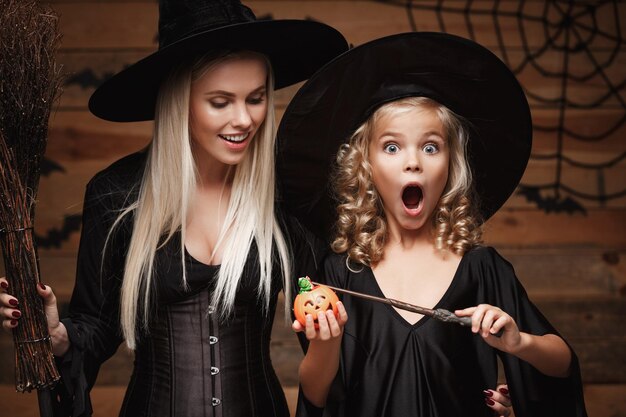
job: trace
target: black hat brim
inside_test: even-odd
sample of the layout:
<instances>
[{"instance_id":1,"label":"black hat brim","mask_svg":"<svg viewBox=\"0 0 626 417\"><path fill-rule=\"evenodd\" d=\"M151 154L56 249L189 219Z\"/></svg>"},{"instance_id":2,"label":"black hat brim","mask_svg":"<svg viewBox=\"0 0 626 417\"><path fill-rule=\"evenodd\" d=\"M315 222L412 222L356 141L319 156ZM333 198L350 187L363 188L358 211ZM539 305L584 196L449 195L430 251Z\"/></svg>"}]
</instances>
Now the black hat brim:
<instances>
[{"instance_id":1,"label":"black hat brim","mask_svg":"<svg viewBox=\"0 0 626 417\"><path fill-rule=\"evenodd\" d=\"M306 80L320 67L338 55L347 50L348 46L343 36L333 28L320 22L301 20L260 20L225 26L192 35L162 48L120 72L103 83L92 95L89 101L89 109L95 115L106 120L122 122L150 120L154 118L154 109L160 84L164 78L175 65L191 57L215 50L248 50L261 53L268 57L273 68L276 90Z\"/></svg>"},{"instance_id":2,"label":"black hat brim","mask_svg":"<svg viewBox=\"0 0 626 417\"><path fill-rule=\"evenodd\" d=\"M499 209L513 192L522 177L530 155L532 136L532 125L529 106L521 86L506 65L489 50L469 40L448 34L423 32L401 34L378 39L350 50L329 63L312 76L295 95L285 112L278 130L277 176L282 204L315 233L327 239L336 216L328 182L337 150L377 107L387 102L410 96L426 96L443 104L470 122L468 153L481 215L486 220Z\"/></svg>"}]
</instances>

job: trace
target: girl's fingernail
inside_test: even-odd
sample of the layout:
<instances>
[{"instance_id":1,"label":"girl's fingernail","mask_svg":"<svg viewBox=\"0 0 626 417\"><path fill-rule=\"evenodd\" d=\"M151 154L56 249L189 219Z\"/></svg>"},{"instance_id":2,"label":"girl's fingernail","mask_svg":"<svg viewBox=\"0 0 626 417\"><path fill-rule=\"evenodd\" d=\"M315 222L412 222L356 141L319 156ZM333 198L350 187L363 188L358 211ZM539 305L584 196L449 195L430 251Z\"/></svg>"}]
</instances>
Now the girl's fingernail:
<instances>
[{"instance_id":1,"label":"girl's fingernail","mask_svg":"<svg viewBox=\"0 0 626 417\"><path fill-rule=\"evenodd\" d=\"M9 302L9 304L13 306L17 306L18 305L18 301L15 299L10 299Z\"/></svg>"},{"instance_id":2,"label":"girl's fingernail","mask_svg":"<svg viewBox=\"0 0 626 417\"><path fill-rule=\"evenodd\" d=\"M10 324L13 326L17 325L17 321L16 320L12 320L11 319Z\"/></svg>"},{"instance_id":3,"label":"girl's fingernail","mask_svg":"<svg viewBox=\"0 0 626 417\"><path fill-rule=\"evenodd\" d=\"M502 394L507 395L509 394L509 390L506 388L500 388L499 390Z\"/></svg>"},{"instance_id":4,"label":"girl's fingernail","mask_svg":"<svg viewBox=\"0 0 626 417\"><path fill-rule=\"evenodd\" d=\"M21 313L18 311L13 311L12 314L13 317L17 318L21 317Z\"/></svg>"},{"instance_id":5,"label":"girl's fingernail","mask_svg":"<svg viewBox=\"0 0 626 417\"><path fill-rule=\"evenodd\" d=\"M42 283L39 284L39 285L42 290L46 290L46 285Z\"/></svg>"},{"instance_id":6,"label":"girl's fingernail","mask_svg":"<svg viewBox=\"0 0 626 417\"><path fill-rule=\"evenodd\" d=\"M492 397L493 396L493 392L489 390L483 390L484 395L488 397Z\"/></svg>"},{"instance_id":7,"label":"girl's fingernail","mask_svg":"<svg viewBox=\"0 0 626 417\"><path fill-rule=\"evenodd\" d=\"M0 283L0 286L5 289L9 288L8 287L8 283L7 283L3 281L3 282Z\"/></svg>"},{"instance_id":8,"label":"girl's fingernail","mask_svg":"<svg viewBox=\"0 0 626 417\"><path fill-rule=\"evenodd\" d=\"M495 403L494 401L488 398L486 398L485 401L487 405L493 406Z\"/></svg>"}]
</instances>

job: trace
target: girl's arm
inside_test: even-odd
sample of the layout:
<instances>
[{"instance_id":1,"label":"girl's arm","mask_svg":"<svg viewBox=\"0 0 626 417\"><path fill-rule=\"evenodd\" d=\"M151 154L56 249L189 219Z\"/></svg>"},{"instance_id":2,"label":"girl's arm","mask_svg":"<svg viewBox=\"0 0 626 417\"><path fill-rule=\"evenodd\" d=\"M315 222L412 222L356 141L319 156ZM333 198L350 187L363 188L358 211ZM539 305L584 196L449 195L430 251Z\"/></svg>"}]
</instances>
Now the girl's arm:
<instances>
[{"instance_id":1,"label":"girl's arm","mask_svg":"<svg viewBox=\"0 0 626 417\"><path fill-rule=\"evenodd\" d=\"M569 376L571 360L571 351L564 341L559 336L552 334L548 334L541 336L532 335L524 332L520 332L520 342L517 348L507 353L510 353L529 363L546 375L556 377L564 377Z\"/></svg>"},{"instance_id":2,"label":"girl's arm","mask_svg":"<svg viewBox=\"0 0 626 417\"><path fill-rule=\"evenodd\" d=\"M312 315L308 314L306 318L306 323L304 327L296 320L291 327L297 332L304 331L307 338L310 342L307 352L299 368L299 377L302 390L307 400L317 407L324 407L330 387L338 371L343 328L348 318L343 303L337 302L338 318L333 314L332 310L318 313L318 321L319 329L315 329Z\"/></svg>"},{"instance_id":3,"label":"girl's arm","mask_svg":"<svg viewBox=\"0 0 626 417\"><path fill-rule=\"evenodd\" d=\"M479 333L486 343L495 348L518 357L527 362L546 375L554 377L565 377L569 375L571 360L571 351L563 339L554 334L547 334L539 336L519 331L517 325L511 316L497 307L486 304L482 304L478 306L456 311L455 314L462 316L472 316L472 332ZM503 329L503 334L499 337L493 336Z\"/></svg>"}]
</instances>

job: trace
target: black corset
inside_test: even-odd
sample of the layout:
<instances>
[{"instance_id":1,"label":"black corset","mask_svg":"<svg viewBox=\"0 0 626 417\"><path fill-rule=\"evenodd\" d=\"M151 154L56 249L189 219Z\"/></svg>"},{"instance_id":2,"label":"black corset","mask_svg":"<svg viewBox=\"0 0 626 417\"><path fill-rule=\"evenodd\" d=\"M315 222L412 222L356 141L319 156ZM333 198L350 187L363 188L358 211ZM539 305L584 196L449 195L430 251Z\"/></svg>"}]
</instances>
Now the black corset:
<instances>
[{"instance_id":1,"label":"black corset","mask_svg":"<svg viewBox=\"0 0 626 417\"><path fill-rule=\"evenodd\" d=\"M237 293L233 315L221 323L216 313L209 305L213 278L219 267L204 265L187 255L187 275L190 291L183 291L180 284L181 270L174 243L158 253L159 275L157 281L157 308L150 324L149 334L141 336L136 353L135 366L121 413L122 416L173 416L197 417L220 416L228 417L273 416L288 416L289 412L283 392L272 367L269 352L270 335L280 283L274 280L269 314L264 314L257 298L258 268L247 265ZM251 256L246 264L255 264Z\"/></svg>"}]
</instances>

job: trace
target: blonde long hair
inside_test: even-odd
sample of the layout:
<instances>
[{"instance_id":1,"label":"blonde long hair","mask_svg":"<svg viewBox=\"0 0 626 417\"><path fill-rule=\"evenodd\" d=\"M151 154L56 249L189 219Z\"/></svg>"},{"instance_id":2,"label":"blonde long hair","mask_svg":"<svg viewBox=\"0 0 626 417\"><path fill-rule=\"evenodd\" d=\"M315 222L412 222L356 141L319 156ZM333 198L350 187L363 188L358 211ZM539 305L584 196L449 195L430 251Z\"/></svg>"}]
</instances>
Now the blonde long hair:
<instances>
[{"instance_id":1,"label":"blonde long hair","mask_svg":"<svg viewBox=\"0 0 626 417\"><path fill-rule=\"evenodd\" d=\"M347 253L349 261L369 266L375 265L382 257L387 235L387 226L381 199L373 183L371 168L369 162L369 142L376 126L382 117L416 108L434 109L444 126L447 142L450 148L450 158L448 180L437 207L433 212L432 223L435 233L435 246L441 250L449 250L460 255L480 243L482 238L482 222L473 202L472 174L466 155L466 148L468 136L464 120L446 107L427 97L410 97L388 103L377 109L352 135L347 145L342 146L337 155L337 167L333 175L334 191L340 203L337 208L338 218L336 225L336 235L331 248L338 253Z\"/></svg>"},{"instance_id":2,"label":"blonde long hair","mask_svg":"<svg viewBox=\"0 0 626 417\"><path fill-rule=\"evenodd\" d=\"M122 210L111 230L117 226L125 216L132 214L134 225L126 260L121 292L120 323L128 347L134 350L138 337L138 322L144 332L148 328L156 251L160 248L180 230L181 261L183 273L182 282L187 287L184 248L187 212L196 188L197 170L191 147L189 128L189 103L191 84L218 63L241 56L242 52L220 52L201 58L192 65L182 65L171 73L159 90L156 107L153 139L148 148L148 154L137 201ZM267 114L242 162L235 167L231 196L218 242L223 248L222 262L217 277L212 303L218 310L222 319L232 314L236 292L252 243L256 241L260 271L258 294L265 311L269 310L274 249L279 258L286 299L290 299L289 272L291 268L289 249L276 219L274 208L275 179L274 164L275 120L273 100L273 78L270 63L266 60L268 70L267 89Z\"/></svg>"}]
</instances>

